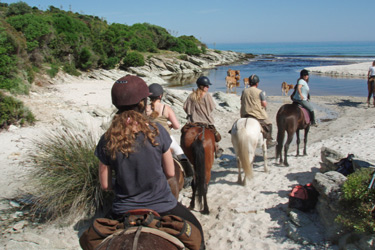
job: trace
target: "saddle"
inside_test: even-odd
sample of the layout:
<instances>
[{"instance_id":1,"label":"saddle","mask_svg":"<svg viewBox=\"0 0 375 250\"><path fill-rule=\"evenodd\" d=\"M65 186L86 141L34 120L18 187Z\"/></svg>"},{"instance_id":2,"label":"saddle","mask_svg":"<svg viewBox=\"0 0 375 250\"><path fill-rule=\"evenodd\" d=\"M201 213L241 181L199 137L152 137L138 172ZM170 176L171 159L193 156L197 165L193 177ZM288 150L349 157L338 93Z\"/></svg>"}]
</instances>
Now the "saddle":
<instances>
[{"instance_id":1,"label":"saddle","mask_svg":"<svg viewBox=\"0 0 375 250\"><path fill-rule=\"evenodd\" d=\"M139 235L143 231L147 231L161 236L169 233L169 237L162 237L173 243L177 241L183 242L175 246L184 245L190 249L199 249L201 244L202 236L198 228L188 221L174 215L166 215L162 217L155 211L150 209L135 209L137 210L132 210L126 213L117 220L113 220L105 218L99 218L95 220L92 226L83 233L79 240L82 249L87 250L100 249L99 247L104 244L104 240L110 236L128 232L129 233L137 231ZM162 232L159 234L154 231L160 231ZM171 236L176 239L171 240Z\"/></svg>"},{"instance_id":2,"label":"saddle","mask_svg":"<svg viewBox=\"0 0 375 250\"><path fill-rule=\"evenodd\" d=\"M310 117L310 112L306 109L300 104L296 102L293 102L293 104L297 105L302 111L304 115L304 117L306 124L309 124L311 120Z\"/></svg>"},{"instance_id":3,"label":"saddle","mask_svg":"<svg viewBox=\"0 0 375 250\"><path fill-rule=\"evenodd\" d=\"M214 134L215 138L215 142L219 142L221 140L221 136L219 132L216 129L214 125L210 125L202 123L186 123L181 129L181 137L183 137L187 131L189 129L193 127L200 127L208 129Z\"/></svg>"}]
</instances>

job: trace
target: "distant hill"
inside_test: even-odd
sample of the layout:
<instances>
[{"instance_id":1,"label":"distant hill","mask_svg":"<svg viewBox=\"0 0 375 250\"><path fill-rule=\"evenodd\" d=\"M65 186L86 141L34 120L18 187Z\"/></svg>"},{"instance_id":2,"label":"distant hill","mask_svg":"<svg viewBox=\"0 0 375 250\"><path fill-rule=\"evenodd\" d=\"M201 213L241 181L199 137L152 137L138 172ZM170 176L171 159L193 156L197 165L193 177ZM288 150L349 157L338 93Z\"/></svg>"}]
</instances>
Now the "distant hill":
<instances>
[{"instance_id":1,"label":"distant hill","mask_svg":"<svg viewBox=\"0 0 375 250\"><path fill-rule=\"evenodd\" d=\"M79 74L79 70L84 71L103 68L107 69L118 68L125 69L131 66L144 66L144 60L155 54L159 54L165 51L175 51L182 55L198 55L205 52L206 46L193 36L187 36L173 37L165 28L147 23L139 23L130 26L116 23L109 24L104 20L96 16L86 15L61 10L52 6L46 11L40 10L36 7L31 7L22 1L12 4L0 3L0 88L18 93L27 93L30 85L38 73L46 73L53 77L61 70L73 75Z\"/></svg>"}]
</instances>

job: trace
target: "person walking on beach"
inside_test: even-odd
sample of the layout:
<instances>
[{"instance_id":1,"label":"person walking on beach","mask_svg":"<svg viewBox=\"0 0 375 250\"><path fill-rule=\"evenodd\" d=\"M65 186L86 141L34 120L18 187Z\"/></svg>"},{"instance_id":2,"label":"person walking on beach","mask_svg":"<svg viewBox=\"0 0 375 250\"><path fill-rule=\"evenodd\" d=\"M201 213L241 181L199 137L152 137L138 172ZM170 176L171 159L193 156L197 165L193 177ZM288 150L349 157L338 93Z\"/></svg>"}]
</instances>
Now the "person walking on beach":
<instances>
[{"instance_id":1,"label":"person walking on beach","mask_svg":"<svg viewBox=\"0 0 375 250\"><path fill-rule=\"evenodd\" d=\"M221 139L221 136L214 126L214 119L212 113L216 106L211 96L208 92L210 84L212 85L209 79L205 76L201 76L196 80L197 89L192 92L188 97L184 103L183 108L187 115L187 123L182 129L182 135L190 127L196 125L200 125L208 127L214 133L215 137L216 144L215 157L218 158L223 154L223 149L219 147L218 143Z\"/></svg>"},{"instance_id":2,"label":"person walking on beach","mask_svg":"<svg viewBox=\"0 0 375 250\"><path fill-rule=\"evenodd\" d=\"M176 117L175 113L171 107L161 102L163 96L164 90L160 84L154 83L149 86L150 97L151 104L147 106L147 114L153 122L157 122L161 125L167 130L170 135L172 142L170 147L174 156L181 164L185 171L186 177L190 177L190 181L186 180L185 183L191 182L192 177L194 173L192 166L183 151L181 147L170 133L170 129L172 128L176 130L180 128L180 124Z\"/></svg>"},{"instance_id":3,"label":"person walking on beach","mask_svg":"<svg viewBox=\"0 0 375 250\"><path fill-rule=\"evenodd\" d=\"M114 83L111 91L113 104L118 110L112 121L108 130L101 137L94 153L99 160L99 177L101 189L108 191L114 190L115 196L112 207L110 218L119 220L127 211L145 208L151 209L163 216L172 214L189 221L200 230L202 237L202 250L204 247L204 243L202 226L193 214L174 197L166 179L174 176L174 165L170 147L171 139L167 131L158 123L150 122L145 113L149 91L147 84L137 76L128 75L119 79ZM112 170L115 174L115 179L112 183Z\"/></svg>"},{"instance_id":4,"label":"person walking on beach","mask_svg":"<svg viewBox=\"0 0 375 250\"><path fill-rule=\"evenodd\" d=\"M372 94L373 96L373 104L375 108L375 105L375 70L375 61L373 61L372 66L370 66L368 73L368 94L367 103L369 107L370 105L370 101Z\"/></svg>"},{"instance_id":5,"label":"person walking on beach","mask_svg":"<svg viewBox=\"0 0 375 250\"><path fill-rule=\"evenodd\" d=\"M309 81L309 74L307 70L303 68L300 73L300 77L297 81L297 85L295 86L295 90L293 94L292 95L292 100L297 103L303 106L304 108L308 110L310 114L311 126L317 127L318 126L316 123L314 110L310 102L309 87L308 83Z\"/></svg>"},{"instance_id":6,"label":"person walking on beach","mask_svg":"<svg viewBox=\"0 0 375 250\"><path fill-rule=\"evenodd\" d=\"M249 77L249 83L250 87L243 90L241 97L241 103L240 114L241 118L246 118L251 117L257 119L262 127L262 131L263 135L267 140L267 147L269 148L275 146L276 144L272 137L272 122L268 119L268 115L266 111L267 105L266 96L265 92L258 88L260 80L257 75L254 74Z\"/></svg>"}]
</instances>

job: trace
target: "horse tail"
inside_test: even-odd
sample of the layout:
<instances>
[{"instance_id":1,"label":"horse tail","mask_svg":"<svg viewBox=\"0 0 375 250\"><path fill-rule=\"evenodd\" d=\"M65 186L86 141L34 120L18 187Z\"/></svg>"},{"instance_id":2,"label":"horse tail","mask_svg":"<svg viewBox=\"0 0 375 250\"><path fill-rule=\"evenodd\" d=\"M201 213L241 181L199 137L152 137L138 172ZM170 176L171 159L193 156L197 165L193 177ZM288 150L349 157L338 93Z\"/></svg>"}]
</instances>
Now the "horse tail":
<instances>
[{"instance_id":1,"label":"horse tail","mask_svg":"<svg viewBox=\"0 0 375 250\"><path fill-rule=\"evenodd\" d=\"M283 145L285 136L286 126L285 117L281 114L282 110L282 107L278 112L276 118L277 126L278 130L277 133L277 137L276 156L276 160L281 156L282 152Z\"/></svg>"},{"instance_id":2,"label":"horse tail","mask_svg":"<svg viewBox=\"0 0 375 250\"><path fill-rule=\"evenodd\" d=\"M192 152L193 154L196 177L197 192L198 200L199 205L201 206L202 202L202 198L204 194L205 186L205 178L206 180L205 173L205 153L203 144L203 140L202 140L198 138L192 143Z\"/></svg>"},{"instance_id":3,"label":"horse tail","mask_svg":"<svg viewBox=\"0 0 375 250\"><path fill-rule=\"evenodd\" d=\"M241 166L243 169L247 178L250 179L253 177L253 169L251 165L252 159L254 155L254 153L251 147L250 148L251 138L249 138L248 133L245 127L243 127L238 129L237 133L235 134L237 143L237 156L241 162Z\"/></svg>"}]
</instances>

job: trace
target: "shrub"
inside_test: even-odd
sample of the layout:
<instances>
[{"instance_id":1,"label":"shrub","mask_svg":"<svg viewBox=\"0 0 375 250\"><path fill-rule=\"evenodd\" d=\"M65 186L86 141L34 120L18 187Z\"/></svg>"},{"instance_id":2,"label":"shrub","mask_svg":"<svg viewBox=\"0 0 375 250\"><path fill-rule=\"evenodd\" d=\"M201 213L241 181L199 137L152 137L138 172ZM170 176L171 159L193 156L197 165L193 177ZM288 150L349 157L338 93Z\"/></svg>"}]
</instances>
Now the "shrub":
<instances>
[{"instance_id":1,"label":"shrub","mask_svg":"<svg viewBox=\"0 0 375 250\"><path fill-rule=\"evenodd\" d=\"M129 67L133 67L144 66L145 64L143 55L138 52L134 51L135 52L129 52L125 57L123 60L123 64L120 67L120 68L125 69Z\"/></svg>"},{"instance_id":2,"label":"shrub","mask_svg":"<svg viewBox=\"0 0 375 250\"><path fill-rule=\"evenodd\" d=\"M59 70L59 67L57 65L53 64L51 64L51 68L47 70L47 74L52 78L54 78L57 74Z\"/></svg>"},{"instance_id":3,"label":"shrub","mask_svg":"<svg viewBox=\"0 0 375 250\"><path fill-rule=\"evenodd\" d=\"M81 75L80 74L77 70L74 64L72 64L66 63L65 65L64 63L63 70L63 71L71 75L77 76Z\"/></svg>"},{"instance_id":4,"label":"shrub","mask_svg":"<svg viewBox=\"0 0 375 250\"><path fill-rule=\"evenodd\" d=\"M183 54L178 57L180 60L184 60L187 61L187 55L185 54Z\"/></svg>"},{"instance_id":5,"label":"shrub","mask_svg":"<svg viewBox=\"0 0 375 250\"><path fill-rule=\"evenodd\" d=\"M32 150L28 156L32 163L32 167L30 175L30 181L34 191L32 194L33 205L31 212L34 217L50 220L62 219L65 223L75 216L82 215L91 216L106 203L111 204L108 200L110 196L101 191L98 173L98 168L99 162L94 153L95 148L98 136L87 129L87 125L79 124L64 123L61 128L47 132L38 139L34 141Z\"/></svg>"},{"instance_id":6,"label":"shrub","mask_svg":"<svg viewBox=\"0 0 375 250\"><path fill-rule=\"evenodd\" d=\"M23 103L20 101L10 96L7 96L0 92L0 127L1 129L6 128L13 124L14 125L20 124L18 125L32 124L35 122L35 118L31 111L28 108L24 107Z\"/></svg>"},{"instance_id":7,"label":"shrub","mask_svg":"<svg viewBox=\"0 0 375 250\"><path fill-rule=\"evenodd\" d=\"M84 47L79 54L78 63L78 67L84 70L85 70L89 69L92 65L92 61L91 60L92 54L88 48Z\"/></svg>"},{"instance_id":8,"label":"shrub","mask_svg":"<svg viewBox=\"0 0 375 250\"><path fill-rule=\"evenodd\" d=\"M372 177L373 170L364 168L359 170L348 176L347 180L344 184L342 189L343 193L341 204L344 209L340 212L336 220L336 221L341 223L350 230L355 230L353 231L360 232L375 233L375 221L373 217L372 210L375 205L375 189L368 189L369 184Z\"/></svg>"},{"instance_id":9,"label":"shrub","mask_svg":"<svg viewBox=\"0 0 375 250\"><path fill-rule=\"evenodd\" d=\"M19 2L11 4L9 6L6 13L6 16L18 15L22 15L33 12L32 11L32 9L27 3L20 1Z\"/></svg>"}]
</instances>

